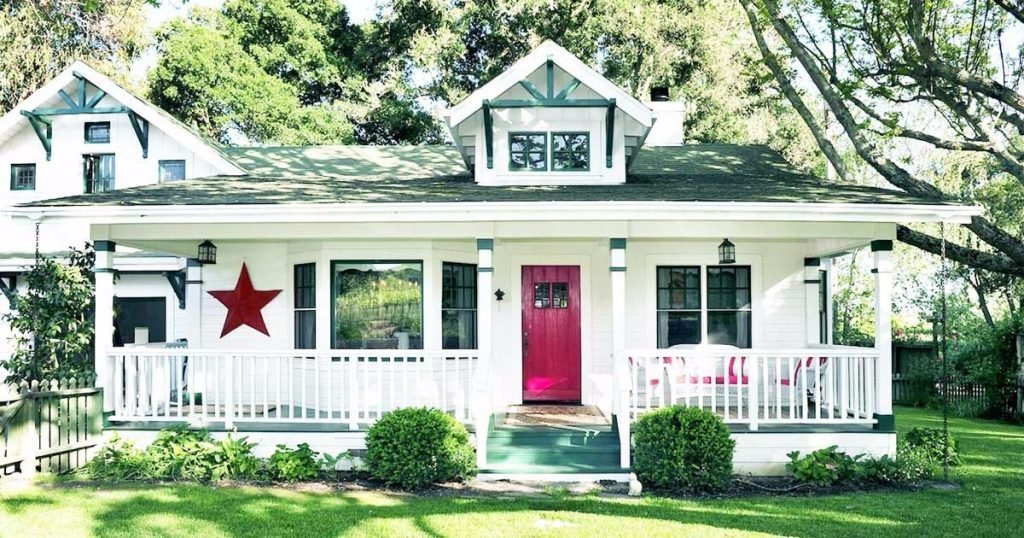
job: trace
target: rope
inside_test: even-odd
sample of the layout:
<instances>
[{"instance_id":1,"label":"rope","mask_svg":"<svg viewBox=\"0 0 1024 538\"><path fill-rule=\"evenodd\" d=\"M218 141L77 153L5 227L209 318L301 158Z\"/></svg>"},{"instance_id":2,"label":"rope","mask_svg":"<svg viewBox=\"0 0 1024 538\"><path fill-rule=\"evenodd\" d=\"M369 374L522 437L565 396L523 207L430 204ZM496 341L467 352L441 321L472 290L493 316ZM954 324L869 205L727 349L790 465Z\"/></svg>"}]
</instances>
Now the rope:
<instances>
[{"instance_id":1,"label":"rope","mask_svg":"<svg viewBox=\"0 0 1024 538\"><path fill-rule=\"evenodd\" d=\"M37 265L41 259L40 248L40 222L36 220L35 225L35 258Z\"/></svg>"},{"instance_id":2,"label":"rope","mask_svg":"<svg viewBox=\"0 0 1024 538\"><path fill-rule=\"evenodd\" d=\"M945 481L949 482L949 387L948 364L948 349L947 345L948 337L947 304L947 263L946 248L947 244L945 223L940 221L941 243L940 294L941 316L941 342L943 390L943 451L944 455L943 462L943 476Z\"/></svg>"}]
</instances>

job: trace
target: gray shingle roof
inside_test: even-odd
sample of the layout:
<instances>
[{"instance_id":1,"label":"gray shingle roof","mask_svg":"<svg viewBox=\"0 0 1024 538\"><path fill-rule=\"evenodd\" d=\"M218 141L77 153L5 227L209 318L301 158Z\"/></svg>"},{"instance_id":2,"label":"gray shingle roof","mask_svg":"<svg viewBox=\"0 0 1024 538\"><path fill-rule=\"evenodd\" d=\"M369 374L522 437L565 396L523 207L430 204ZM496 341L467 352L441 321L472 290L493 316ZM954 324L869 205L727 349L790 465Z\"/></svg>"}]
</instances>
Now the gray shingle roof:
<instances>
[{"instance_id":1,"label":"gray shingle roof","mask_svg":"<svg viewBox=\"0 0 1024 538\"><path fill-rule=\"evenodd\" d=\"M768 147L715 144L696 144L676 147L649 147L641 150L624 185L588 186L476 186L463 164L456 148L447 146L397 146L393 147L331 146L267 148L224 148L233 161L250 173L244 176L218 176L35 202L28 206L67 206L100 205L110 206L404 202L655 201L863 203L886 204L941 204L950 202L915 196L900 191L827 182L799 172Z\"/></svg>"}]
</instances>

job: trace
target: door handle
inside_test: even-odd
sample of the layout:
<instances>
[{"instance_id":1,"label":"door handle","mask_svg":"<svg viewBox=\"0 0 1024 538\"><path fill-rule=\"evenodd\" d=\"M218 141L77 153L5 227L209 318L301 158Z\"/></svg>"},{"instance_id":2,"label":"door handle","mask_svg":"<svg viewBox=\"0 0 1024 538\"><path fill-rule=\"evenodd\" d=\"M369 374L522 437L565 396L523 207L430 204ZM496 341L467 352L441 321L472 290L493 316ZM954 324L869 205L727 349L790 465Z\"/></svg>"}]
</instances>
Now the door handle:
<instances>
[{"instance_id":1,"label":"door handle","mask_svg":"<svg viewBox=\"0 0 1024 538\"><path fill-rule=\"evenodd\" d=\"M523 336L523 355L525 359L528 355L529 345L529 335L528 331L524 331Z\"/></svg>"}]
</instances>

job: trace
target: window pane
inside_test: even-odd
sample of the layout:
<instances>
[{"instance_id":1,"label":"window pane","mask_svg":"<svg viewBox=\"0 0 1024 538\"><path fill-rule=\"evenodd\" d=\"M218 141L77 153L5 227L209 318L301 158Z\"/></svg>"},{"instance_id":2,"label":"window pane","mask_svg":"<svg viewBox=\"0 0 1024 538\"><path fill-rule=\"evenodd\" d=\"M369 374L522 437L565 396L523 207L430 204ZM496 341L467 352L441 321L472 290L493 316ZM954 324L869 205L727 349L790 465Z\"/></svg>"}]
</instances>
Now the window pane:
<instances>
[{"instance_id":1,"label":"window pane","mask_svg":"<svg viewBox=\"0 0 1024 538\"><path fill-rule=\"evenodd\" d=\"M164 182L179 181L185 179L185 160L175 160L173 161L161 161L159 164L159 181Z\"/></svg>"},{"instance_id":2,"label":"window pane","mask_svg":"<svg viewBox=\"0 0 1024 538\"><path fill-rule=\"evenodd\" d=\"M589 170L589 133L556 133L551 136L553 141L552 158L552 169L557 170Z\"/></svg>"},{"instance_id":3,"label":"window pane","mask_svg":"<svg viewBox=\"0 0 1024 538\"><path fill-rule=\"evenodd\" d=\"M473 310L442 310L442 339L443 349L474 349L476 345L476 320L477 312Z\"/></svg>"},{"instance_id":4,"label":"window pane","mask_svg":"<svg viewBox=\"0 0 1024 538\"><path fill-rule=\"evenodd\" d=\"M682 344L699 344L701 337L701 323L700 312L684 312L670 311L668 312L658 312L658 348L665 348Z\"/></svg>"},{"instance_id":5,"label":"window pane","mask_svg":"<svg viewBox=\"0 0 1024 538\"><path fill-rule=\"evenodd\" d=\"M315 308L315 264L310 263L296 265L294 269L294 308Z\"/></svg>"},{"instance_id":6,"label":"window pane","mask_svg":"<svg viewBox=\"0 0 1024 538\"><path fill-rule=\"evenodd\" d=\"M110 140L110 122L87 122L85 125L85 141L88 143L108 143Z\"/></svg>"},{"instance_id":7,"label":"window pane","mask_svg":"<svg viewBox=\"0 0 1024 538\"><path fill-rule=\"evenodd\" d=\"M548 308L550 305L550 283L535 283L534 288L534 308Z\"/></svg>"},{"instance_id":8,"label":"window pane","mask_svg":"<svg viewBox=\"0 0 1024 538\"><path fill-rule=\"evenodd\" d=\"M11 190L35 190L36 168L35 164L15 164L11 166Z\"/></svg>"},{"instance_id":9,"label":"window pane","mask_svg":"<svg viewBox=\"0 0 1024 538\"><path fill-rule=\"evenodd\" d=\"M542 171L547 169L547 135L543 133L511 133L509 137L510 170L523 170Z\"/></svg>"},{"instance_id":10,"label":"window pane","mask_svg":"<svg viewBox=\"0 0 1024 538\"><path fill-rule=\"evenodd\" d=\"M657 271L658 289L658 309L700 309L701 304L700 293L700 267L659 267Z\"/></svg>"},{"instance_id":11,"label":"window pane","mask_svg":"<svg viewBox=\"0 0 1024 538\"><path fill-rule=\"evenodd\" d=\"M751 330L750 324L751 316L751 311L734 311L732 312L708 312L708 319L709 343L714 344L732 345L737 347L750 348Z\"/></svg>"},{"instance_id":12,"label":"window pane","mask_svg":"<svg viewBox=\"0 0 1024 538\"><path fill-rule=\"evenodd\" d=\"M708 308L713 309L750 309L750 286L749 267L709 267L707 271L708 275Z\"/></svg>"},{"instance_id":13,"label":"window pane","mask_svg":"<svg viewBox=\"0 0 1024 538\"><path fill-rule=\"evenodd\" d=\"M553 308L561 309L568 308L568 287L567 283L561 282L553 283L552 288L552 300Z\"/></svg>"},{"instance_id":14,"label":"window pane","mask_svg":"<svg viewBox=\"0 0 1024 538\"><path fill-rule=\"evenodd\" d=\"M315 349L316 345L315 340L315 320L316 314L315 310L301 310L294 313L295 319L294 336L295 340L294 344L296 349Z\"/></svg>"},{"instance_id":15,"label":"window pane","mask_svg":"<svg viewBox=\"0 0 1024 538\"><path fill-rule=\"evenodd\" d=\"M383 262L377 263L335 262L333 266L334 298L334 347L339 348L364 349L422 349L422 262Z\"/></svg>"}]
</instances>

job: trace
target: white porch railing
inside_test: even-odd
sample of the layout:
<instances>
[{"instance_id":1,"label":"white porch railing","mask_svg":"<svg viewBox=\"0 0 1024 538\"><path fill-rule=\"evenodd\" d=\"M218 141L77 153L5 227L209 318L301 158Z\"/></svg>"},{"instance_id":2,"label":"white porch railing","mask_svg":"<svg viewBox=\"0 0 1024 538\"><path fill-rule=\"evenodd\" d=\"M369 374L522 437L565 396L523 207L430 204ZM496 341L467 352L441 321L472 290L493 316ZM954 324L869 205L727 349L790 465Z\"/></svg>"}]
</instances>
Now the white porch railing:
<instances>
[{"instance_id":1,"label":"white porch railing","mask_svg":"<svg viewBox=\"0 0 1024 538\"><path fill-rule=\"evenodd\" d=\"M631 420L649 410L676 404L682 404L712 411L729 423L747 424L753 430L762 424L874 424L876 377L879 352L872 348L827 347L792 350L718 349L710 345L708 349L656 349L628 350L621 359L628 366L622 370L628 377L623 383L628 389L624 395Z\"/></svg>"},{"instance_id":2,"label":"white porch railing","mask_svg":"<svg viewBox=\"0 0 1024 538\"><path fill-rule=\"evenodd\" d=\"M423 406L441 409L468 423L474 418L474 407L480 399L473 393L478 385L479 353L474 350L319 350L250 351L128 347L111 349L109 355L113 363L114 412L111 419L117 421L223 421L228 428L236 422L277 423L317 422L347 424L352 430L372 423L388 412L401 407Z\"/></svg>"}]
</instances>

